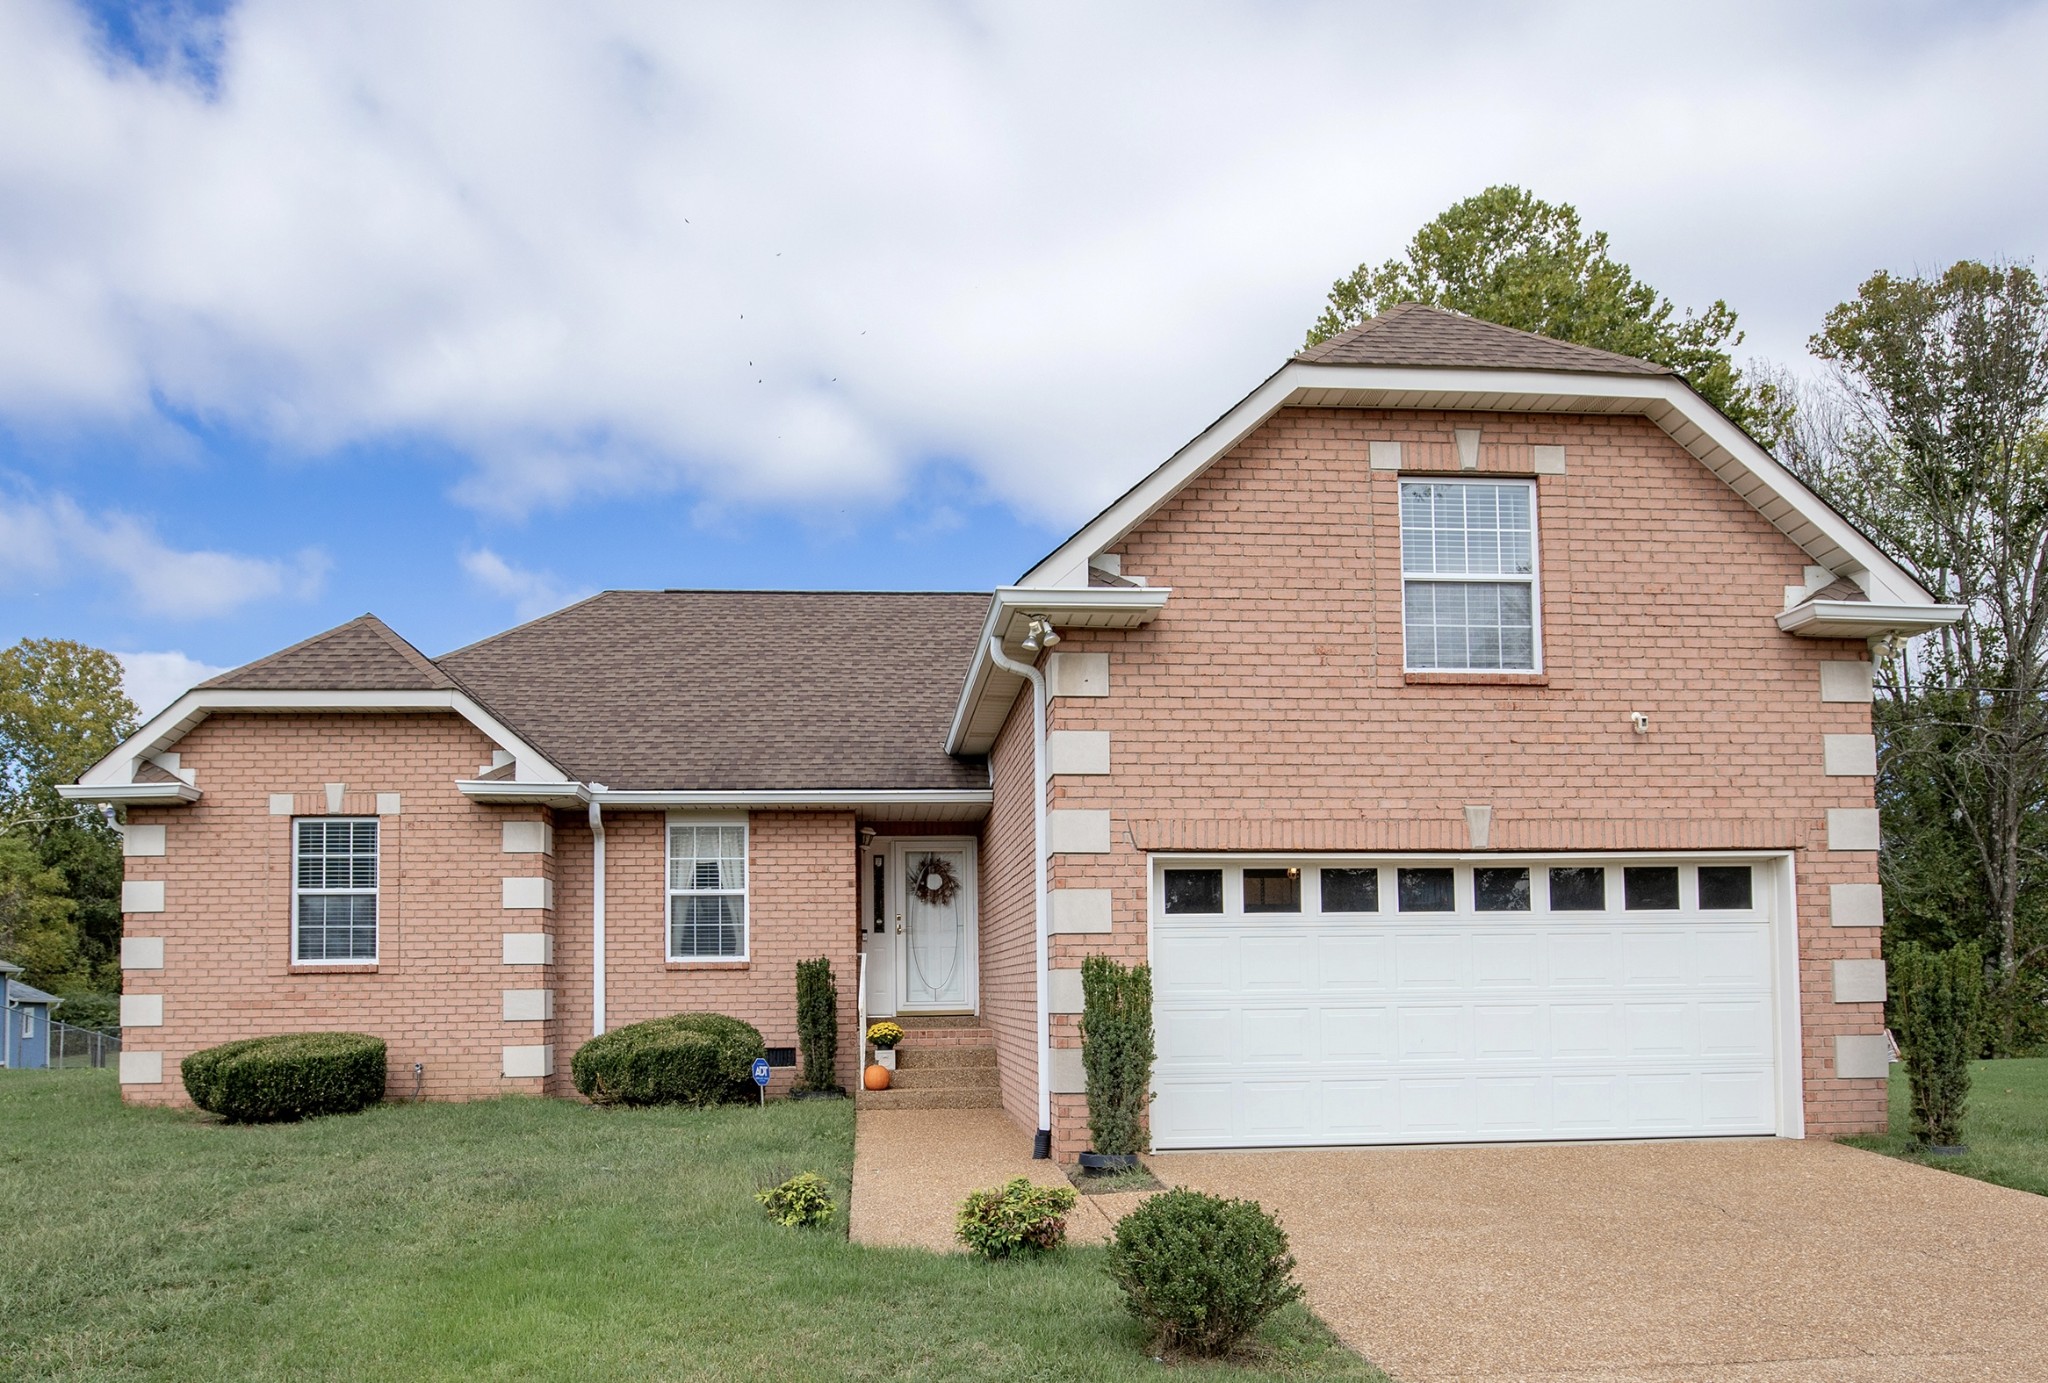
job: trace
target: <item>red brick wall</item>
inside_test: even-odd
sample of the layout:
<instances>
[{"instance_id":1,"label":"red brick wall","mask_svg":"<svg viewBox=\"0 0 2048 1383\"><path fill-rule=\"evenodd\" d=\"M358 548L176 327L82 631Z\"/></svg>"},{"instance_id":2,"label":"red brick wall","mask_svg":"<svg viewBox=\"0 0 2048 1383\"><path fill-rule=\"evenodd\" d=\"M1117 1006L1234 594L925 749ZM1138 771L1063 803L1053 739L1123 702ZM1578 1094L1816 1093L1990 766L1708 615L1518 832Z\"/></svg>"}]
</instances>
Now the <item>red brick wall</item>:
<instances>
[{"instance_id":1,"label":"red brick wall","mask_svg":"<svg viewBox=\"0 0 2048 1383\"><path fill-rule=\"evenodd\" d=\"M165 911L127 916L127 934L165 938L165 968L127 972L124 992L165 996L165 1025L126 1031L127 1050L164 1053L164 1084L123 1086L131 1101L184 1103L177 1062L193 1050L234 1039L290 1031L348 1029L381 1035L390 1046L390 1096L410 1095L413 1062L424 1064L426 1098L465 1098L514 1092L569 1092L569 1057L591 1033L590 833L584 816L557 813L554 856L502 852L502 822L543 819L542 808L477 806L452 786L490 760L492 744L456 715L425 714L214 715L176 746L204 794L196 805L131 811L130 821L166 826L166 855L128 859L128 879L165 881ZM608 813L608 1027L686 1009L714 1009L756 1024L771 1045L795 1043L794 963L821 954L832 959L841 992L840 1081L857 1077L854 991L857 903L853 817L845 813L755 813L750 826L750 961L740 966L670 966L665 958L665 813ZM376 967L319 968L290 965L291 816L270 815L270 794L293 792L297 815L325 815L327 782L347 784L341 815L375 815L377 793L400 793L401 814L381 818L380 957ZM554 1044L556 1076L548 1081L502 1077L504 1046ZM502 879L537 874L555 880L553 911L503 908ZM502 934L539 931L555 936L553 966L503 965ZM553 988L556 1017L548 1022L505 1022L502 990Z\"/></svg>"},{"instance_id":2,"label":"red brick wall","mask_svg":"<svg viewBox=\"0 0 2048 1383\"><path fill-rule=\"evenodd\" d=\"M1003 1108L1023 1128L1037 1129L1035 843L1034 778L1031 705L1028 694L1019 698L990 755L993 805L983 830L979 903L981 1017L996 1037Z\"/></svg>"},{"instance_id":3,"label":"red brick wall","mask_svg":"<svg viewBox=\"0 0 2048 1383\"><path fill-rule=\"evenodd\" d=\"M1823 776L1822 735L1870 732L1869 707L1819 701L1819 663L1868 656L1862 644L1788 638L1771 621L1810 559L1658 428L1640 419L1287 409L1116 545L1125 571L1175 592L1155 624L1126 634L1070 631L1061 651L1108 651L1111 696L1054 700L1052 728L1111 731L1112 775L1055 778L1053 806L1111 809L1113 854L1055 856L1054 886L1112 888L1116 927L1111 937L1054 937L1055 968L1100 949L1135 961L1147 956L1145 855L1152 850L1465 850L1465 804L1493 807L1492 848L1506 850L1784 848L1796 851L1808 1132L1826 1134L1883 1126L1884 1083L1833 1078L1834 1035L1879 1030L1882 1005L1835 1005L1830 960L1877 955L1877 930L1829 927L1827 883L1876 881L1875 853L1825 850L1826 809L1872 806L1872 780ZM1453 427L1482 429L1481 474L1532 474L1532 444L1565 444L1568 474L1537 477L1544 676L1533 686L1404 676L1397 474L1369 470L1368 441L1402 440L1405 469L1458 472ZM1081 1097L1057 1097L1056 1147L1085 1147ZM1055 1019L1055 1045L1077 1045L1071 1020ZM1629 712L1649 714L1651 734L1633 734ZM1010 727L1029 720L1020 697Z\"/></svg>"}]
</instances>

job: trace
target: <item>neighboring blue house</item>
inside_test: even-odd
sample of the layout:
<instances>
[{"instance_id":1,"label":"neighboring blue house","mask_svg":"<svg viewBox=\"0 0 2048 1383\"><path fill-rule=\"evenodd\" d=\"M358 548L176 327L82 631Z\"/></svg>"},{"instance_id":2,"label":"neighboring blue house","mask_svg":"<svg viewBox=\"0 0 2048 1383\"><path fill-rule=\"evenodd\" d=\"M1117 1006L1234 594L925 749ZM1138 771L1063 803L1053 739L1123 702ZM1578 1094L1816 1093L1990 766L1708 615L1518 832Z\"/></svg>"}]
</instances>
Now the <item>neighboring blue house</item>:
<instances>
[{"instance_id":1,"label":"neighboring blue house","mask_svg":"<svg viewBox=\"0 0 2048 1383\"><path fill-rule=\"evenodd\" d=\"M0 1066L19 1069L40 1069L49 1067L52 1012L63 1000L13 979L11 973L19 973L18 967L0 961L0 987L5 987L4 1032L0 1032Z\"/></svg>"}]
</instances>

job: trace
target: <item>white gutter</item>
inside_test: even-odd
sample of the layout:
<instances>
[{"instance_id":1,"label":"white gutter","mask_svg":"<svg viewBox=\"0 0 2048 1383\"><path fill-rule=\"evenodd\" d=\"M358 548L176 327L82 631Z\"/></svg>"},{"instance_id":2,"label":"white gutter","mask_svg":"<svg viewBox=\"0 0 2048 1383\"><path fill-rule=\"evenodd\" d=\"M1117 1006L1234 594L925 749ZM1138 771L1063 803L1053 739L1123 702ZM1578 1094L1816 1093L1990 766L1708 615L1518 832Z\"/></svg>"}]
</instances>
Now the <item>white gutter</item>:
<instances>
[{"instance_id":1,"label":"white gutter","mask_svg":"<svg viewBox=\"0 0 2048 1383\"><path fill-rule=\"evenodd\" d=\"M181 805L197 801L201 795L200 789L190 784L152 782L120 784L104 787L64 784L57 787L58 794L64 801L120 805Z\"/></svg>"},{"instance_id":2,"label":"white gutter","mask_svg":"<svg viewBox=\"0 0 2048 1383\"><path fill-rule=\"evenodd\" d=\"M593 948L593 1036L602 1035L606 1030L606 844L601 802L596 798L602 791L602 785L593 782L587 817L593 834L593 894L592 898Z\"/></svg>"},{"instance_id":3,"label":"white gutter","mask_svg":"<svg viewBox=\"0 0 2048 1383\"><path fill-rule=\"evenodd\" d=\"M1782 631L1794 635L1825 638L1859 638L1918 635L1959 621L1966 607L1954 604L1913 605L1809 599L1778 615L1775 620Z\"/></svg>"},{"instance_id":4,"label":"white gutter","mask_svg":"<svg viewBox=\"0 0 2048 1383\"><path fill-rule=\"evenodd\" d=\"M987 645L990 659L999 668L1029 681L1033 691L1034 865L1036 1024L1038 1123L1033 1158L1050 1158L1050 1048L1048 1000L1049 932L1047 828L1046 685L1043 675L1035 665L1016 662L1003 653L999 635L990 635Z\"/></svg>"}]
</instances>

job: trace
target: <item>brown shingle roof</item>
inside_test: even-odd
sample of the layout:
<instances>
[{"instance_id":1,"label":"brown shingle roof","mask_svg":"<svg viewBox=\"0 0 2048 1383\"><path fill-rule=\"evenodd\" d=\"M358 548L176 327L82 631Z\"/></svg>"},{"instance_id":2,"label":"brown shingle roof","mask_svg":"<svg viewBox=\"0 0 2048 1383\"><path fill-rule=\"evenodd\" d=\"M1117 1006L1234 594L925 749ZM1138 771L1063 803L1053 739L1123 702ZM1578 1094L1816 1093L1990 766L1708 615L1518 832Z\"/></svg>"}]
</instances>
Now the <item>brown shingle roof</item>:
<instances>
[{"instance_id":1,"label":"brown shingle roof","mask_svg":"<svg viewBox=\"0 0 2048 1383\"><path fill-rule=\"evenodd\" d=\"M1508 369L1611 374L1670 374L1669 367L1627 356L1560 341L1455 313L1411 303L1398 305L1295 356L1306 363L1401 367Z\"/></svg>"},{"instance_id":2,"label":"brown shingle roof","mask_svg":"<svg viewBox=\"0 0 2048 1383\"><path fill-rule=\"evenodd\" d=\"M449 690L457 686L451 678L375 616L367 614L266 657L214 677L199 685L207 689L321 691Z\"/></svg>"},{"instance_id":3,"label":"brown shingle roof","mask_svg":"<svg viewBox=\"0 0 2048 1383\"><path fill-rule=\"evenodd\" d=\"M623 790L934 789L987 787L986 767L949 756L942 750L957 696L988 607L986 594L677 591L618 591L601 595L436 660L529 742L576 779Z\"/></svg>"}]
</instances>

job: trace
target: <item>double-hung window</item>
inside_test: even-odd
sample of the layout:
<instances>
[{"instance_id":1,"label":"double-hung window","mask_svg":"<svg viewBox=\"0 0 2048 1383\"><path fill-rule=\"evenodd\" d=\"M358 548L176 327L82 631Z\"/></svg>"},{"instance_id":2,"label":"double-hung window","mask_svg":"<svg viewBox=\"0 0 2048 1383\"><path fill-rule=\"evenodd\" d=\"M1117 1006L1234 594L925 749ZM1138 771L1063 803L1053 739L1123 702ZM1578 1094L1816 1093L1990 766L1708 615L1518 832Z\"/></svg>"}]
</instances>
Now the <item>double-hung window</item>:
<instances>
[{"instance_id":1,"label":"double-hung window","mask_svg":"<svg viewBox=\"0 0 2048 1383\"><path fill-rule=\"evenodd\" d=\"M668 954L671 961L747 959L748 952L747 921L747 826L743 823L671 823L669 827L669 931Z\"/></svg>"},{"instance_id":2,"label":"double-hung window","mask_svg":"<svg viewBox=\"0 0 2048 1383\"><path fill-rule=\"evenodd\" d=\"M1405 667L1412 671L1536 671L1539 667L1536 585L1535 487L1528 481L1404 480L1400 486L1405 652Z\"/></svg>"},{"instance_id":3,"label":"double-hung window","mask_svg":"<svg viewBox=\"0 0 2048 1383\"><path fill-rule=\"evenodd\" d=\"M297 963L372 963L378 960L379 821L374 818L307 818L294 821L293 961Z\"/></svg>"}]
</instances>

